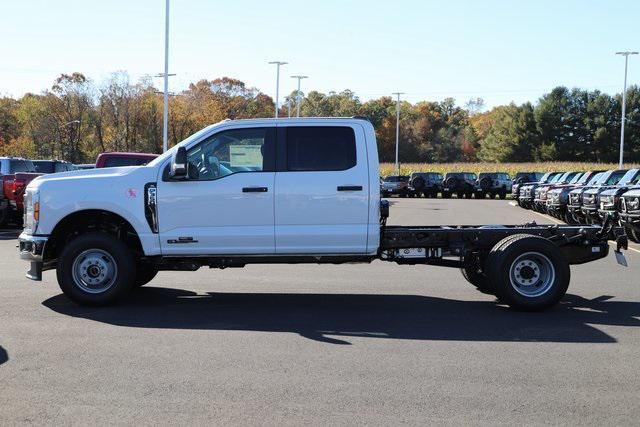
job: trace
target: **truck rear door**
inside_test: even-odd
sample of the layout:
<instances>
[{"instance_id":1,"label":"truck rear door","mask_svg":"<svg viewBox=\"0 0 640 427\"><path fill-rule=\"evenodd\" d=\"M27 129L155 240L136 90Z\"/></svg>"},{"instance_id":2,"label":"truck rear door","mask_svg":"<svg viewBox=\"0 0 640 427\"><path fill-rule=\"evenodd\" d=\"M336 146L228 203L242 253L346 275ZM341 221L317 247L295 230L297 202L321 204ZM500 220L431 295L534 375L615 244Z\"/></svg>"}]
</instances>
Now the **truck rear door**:
<instances>
[{"instance_id":1,"label":"truck rear door","mask_svg":"<svg viewBox=\"0 0 640 427\"><path fill-rule=\"evenodd\" d=\"M367 249L369 202L369 175L364 131L360 125L315 125L278 125L278 136L277 170L275 180L275 237L277 254L324 254L365 253Z\"/></svg>"}]
</instances>

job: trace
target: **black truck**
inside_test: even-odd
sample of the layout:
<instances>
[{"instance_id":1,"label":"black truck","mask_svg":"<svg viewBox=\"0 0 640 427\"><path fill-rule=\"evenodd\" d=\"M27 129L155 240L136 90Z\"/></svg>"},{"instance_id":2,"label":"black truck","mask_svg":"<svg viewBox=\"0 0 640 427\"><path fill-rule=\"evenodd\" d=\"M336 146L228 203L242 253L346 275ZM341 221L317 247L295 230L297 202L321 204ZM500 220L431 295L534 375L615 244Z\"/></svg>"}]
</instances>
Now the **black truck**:
<instances>
[{"instance_id":1,"label":"black truck","mask_svg":"<svg viewBox=\"0 0 640 427\"><path fill-rule=\"evenodd\" d=\"M442 193L442 198L450 198L452 194L456 194L459 199L465 197L470 199L473 196L475 183L476 183L477 177L475 173L465 172L451 172L446 174L444 179Z\"/></svg>"}]
</instances>

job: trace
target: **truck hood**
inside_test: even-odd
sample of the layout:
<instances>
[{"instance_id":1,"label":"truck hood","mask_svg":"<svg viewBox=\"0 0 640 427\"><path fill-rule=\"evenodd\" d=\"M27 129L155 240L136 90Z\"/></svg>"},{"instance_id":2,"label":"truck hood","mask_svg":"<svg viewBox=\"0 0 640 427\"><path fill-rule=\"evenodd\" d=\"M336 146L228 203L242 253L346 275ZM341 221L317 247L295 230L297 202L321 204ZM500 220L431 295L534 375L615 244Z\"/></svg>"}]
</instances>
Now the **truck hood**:
<instances>
[{"instance_id":1,"label":"truck hood","mask_svg":"<svg viewBox=\"0 0 640 427\"><path fill-rule=\"evenodd\" d=\"M32 190L38 190L44 186L47 187L53 183L65 185L74 185L74 183L85 185L92 185L92 181L103 183L110 179L115 179L130 175L148 175L150 171L153 176L153 180L155 180L155 173L156 169L143 166L128 166L126 167L117 167L80 170L41 175L29 183L28 188Z\"/></svg>"}]
</instances>

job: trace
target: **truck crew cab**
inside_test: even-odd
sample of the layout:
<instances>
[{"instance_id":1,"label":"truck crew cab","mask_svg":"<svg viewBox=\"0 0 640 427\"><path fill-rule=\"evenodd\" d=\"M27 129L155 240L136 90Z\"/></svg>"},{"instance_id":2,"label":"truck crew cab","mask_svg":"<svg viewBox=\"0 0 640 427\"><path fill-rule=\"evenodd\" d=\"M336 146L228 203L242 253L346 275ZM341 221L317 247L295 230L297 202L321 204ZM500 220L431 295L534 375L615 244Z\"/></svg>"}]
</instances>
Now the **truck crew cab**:
<instances>
[{"instance_id":1,"label":"truck crew cab","mask_svg":"<svg viewBox=\"0 0 640 427\"><path fill-rule=\"evenodd\" d=\"M380 198L378 156L374 128L368 120L358 118L226 120L201 130L145 166L74 171L36 178L26 190L25 228L19 238L21 258L30 261L29 279L41 280L43 270L56 269L58 283L65 294L79 304L100 305L112 303L133 287L148 283L159 270L195 270L203 266L214 268L239 267L253 263L367 263L377 259L405 264L427 264L461 268L466 279L482 291L492 293L511 306L536 311L557 303L569 285L570 266L605 257L608 252L607 238L617 238L618 249L626 247L625 233L612 226L560 227L555 225L416 227L386 226L390 206Z\"/></svg>"}]
</instances>

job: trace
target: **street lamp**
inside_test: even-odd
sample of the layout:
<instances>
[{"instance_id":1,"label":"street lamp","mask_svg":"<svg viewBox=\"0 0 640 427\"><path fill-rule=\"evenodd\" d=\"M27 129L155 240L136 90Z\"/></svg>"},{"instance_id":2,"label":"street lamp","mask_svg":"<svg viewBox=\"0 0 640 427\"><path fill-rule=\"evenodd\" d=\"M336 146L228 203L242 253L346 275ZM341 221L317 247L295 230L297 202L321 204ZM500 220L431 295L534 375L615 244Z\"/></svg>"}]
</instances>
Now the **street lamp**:
<instances>
[{"instance_id":1,"label":"street lamp","mask_svg":"<svg viewBox=\"0 0 640 427\"><path fill-rule=\"evenodd\" d=\"M275 118L278 118L278 114L279 94L279 84L280 66L285 64L286 66L287 62L281 61L272 61L268 63L270 64L274 64L277 66L276 81L276 89L275 110Z\"/></svg>"},{"instance_id":2,"label":"street lamp","mask_svg":"<svg viewBox=\"0 0 640 427\"><path fill-rule=\"evenodd\" d=\"M308 78L308 76L302 75L294 75L290 77L298 79L297 90L296 98L297 102L297 117L300 117L300 105L301 99L300 101L301 96L299 95L301 94L300 90L301 80L304 79Z\"/></svg>"},{"instance_id":3,"label":"street lamp","mask_svg":"<svg viewBox=\"0 0 640 427\"><path fill-rule=\"evenodd\" d=\"M622 109L621 128L620 147L619 168L622 169L623 165L624 136L625 125L626 105L626 93L627 79L628 59L629 55L636 55L639 53L636 51L626 51L622 52L616 52L616 55L621 55L625 57L625 66L624 83L622 97Z\"/></svg>"},{"instance_id":4,"label":"street lamp","mask_svg":"<svg viewBox=\"0 0 640 427\"><path fill-rule=\"evenodd\" d=\"M165 50L164 73L158 73L155 77L164 77L163 123L163 152L168 151L168 122L169 108L168 101L169 97L168 82L168 77L176 75L168 72L169 66L169 12L170 0L166 0L165 9Z\"/></svg>"},{"instance_id":5,"label":"street lamp","mask_svg":"<svg viewBox=\"0 0 640 427\"><path fill-rule=\"evenodd\" d=\"M399 153L399 135L400 113L400 96L405 93L400 92L396 92L392 94L397 96L396 109L396 140L395 161L396 175L400 176Z\"/></svg>"}]
</instances>

